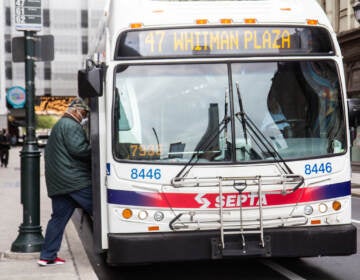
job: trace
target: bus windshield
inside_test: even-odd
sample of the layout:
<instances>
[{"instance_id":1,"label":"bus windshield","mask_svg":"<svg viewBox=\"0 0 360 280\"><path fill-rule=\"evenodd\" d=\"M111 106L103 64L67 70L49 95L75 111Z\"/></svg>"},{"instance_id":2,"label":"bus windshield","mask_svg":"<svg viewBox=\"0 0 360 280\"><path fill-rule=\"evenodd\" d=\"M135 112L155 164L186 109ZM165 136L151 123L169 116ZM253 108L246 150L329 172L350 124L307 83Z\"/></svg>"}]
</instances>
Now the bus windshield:
<instances>
[{"instance_id":1,"label":"bus windshield","mask_svg":"<svg viewBox=\"0 0 360 280\"><path fill-rule=\"evenodd\" d=\"M195 157L195 163L222 162L236 162L274 160L271 148L285 160L326 156L344 152L346 147L344 115L337 69L334 60L317 60L249 62L203 63L135 65L119 65L115 71L115 101L113 115L113 148L116 159L123 160L166 162L186 162ZM257 136L243 120L244 116L253 123Z\"/></svg>"}]
</instances>

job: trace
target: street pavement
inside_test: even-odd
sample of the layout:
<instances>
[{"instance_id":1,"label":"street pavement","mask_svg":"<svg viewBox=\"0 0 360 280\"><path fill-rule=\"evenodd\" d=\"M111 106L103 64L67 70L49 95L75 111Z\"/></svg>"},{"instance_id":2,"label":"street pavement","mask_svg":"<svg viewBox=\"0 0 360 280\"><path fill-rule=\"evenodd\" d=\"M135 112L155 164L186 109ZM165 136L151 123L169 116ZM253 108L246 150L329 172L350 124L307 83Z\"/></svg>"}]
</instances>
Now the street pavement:
<instances>
[{"instance_id":1,"label":"street pavement","mask_svg":"<svg viewBox=\"0 0 360 280\"><path fill-rule=\"evenodd\" d=\"M54 265L45 267L41 267L36 263L39 258L39 253L19 253L11 252L11 244L17 239L19 227L23 221L23 208L20 199L21 182L20 181L21 174L20 161L20 152L23 147L11 147L10 152L8 168L0 167L0 280L19 279L36 280L40 279L65 280L87 280L98 279L90 263L72 220L71 219L66 228L60 251L58 256L66 260L66 263L62 265ZM47 196L44 173L43 162L43 150L41 150L40 164L40 221L42 229L42 234L44 237L47 223L51 214L51 201Z\"/></svg>"},{"instance_id":2,"label":"street pavement","mask_svg":"<svg viewBox=\"0 0 360 280\"><path fill-rule=\"evenodd\" d=\"M38 279L61 280L65 279L70 280L74 279L87 280L98 279L90 263L74 225L71 219L68 223L63 240L61 249L59 253L59 257L64 258L67 262L63 265L58 265L43 267L38 266L36 262L39 257L39 253L15 253L10 251L11 246L17 237L19 227L23 221L23 209L20 200L20 192L21 188L20 175L20 152L23 147L12 147L10 151L9 164L7 168L0 167L0 280L19 279L33 280ZM40 165L40 221L42 228L42 234L45 235L46 226L51 214L51 202L46 193L46 189L44 173L43 150L41 150ZM352 173L352 194L360 197L360 173Z\"/></svg>"}]
</instances>

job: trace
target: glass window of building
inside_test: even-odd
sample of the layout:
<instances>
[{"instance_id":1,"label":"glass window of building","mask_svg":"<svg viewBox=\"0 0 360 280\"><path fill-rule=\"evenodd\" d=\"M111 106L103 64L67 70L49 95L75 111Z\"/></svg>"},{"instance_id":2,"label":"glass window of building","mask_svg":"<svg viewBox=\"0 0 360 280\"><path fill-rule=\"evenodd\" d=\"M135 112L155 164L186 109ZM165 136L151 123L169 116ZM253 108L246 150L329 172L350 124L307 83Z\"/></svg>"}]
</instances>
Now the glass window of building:
<instances>
[{"instance_id":1,"label":"glass window of building","mask_svg":"<svg viewBox=\"0 0 360 280\"><path fill-rule=\"evenodd\" d=\"M81 27L83 28L87 28L88 26L88 11L86 10L81 10Z\"/></svg>"},{"instance_id":2,"label":"glass window of building","mask_svg":"<svg viewBox=\"0 0 360 280\"><path fill-rule=\"evenodd\" d=\"M46 27L50 27L50 13L49 9L43 9L43 26Z\"/></svg>"},{"instance_id":3,"label":"glass window of building","mask_svg":"<svg viewBox=\"0 0 360 280\"><path fill-rule=\"evenodd\" d=\"M5 14L6 27L7 26L11 26L11 12L10 7L6 7Z\"/></svg>"}]
</instances>

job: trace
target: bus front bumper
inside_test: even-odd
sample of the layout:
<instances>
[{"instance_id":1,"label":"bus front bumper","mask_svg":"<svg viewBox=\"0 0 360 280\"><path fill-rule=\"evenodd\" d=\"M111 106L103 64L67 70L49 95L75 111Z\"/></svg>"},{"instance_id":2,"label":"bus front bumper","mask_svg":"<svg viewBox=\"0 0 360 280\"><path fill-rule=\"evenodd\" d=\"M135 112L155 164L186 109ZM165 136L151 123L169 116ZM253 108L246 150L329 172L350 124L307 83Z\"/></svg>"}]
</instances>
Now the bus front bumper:
<instances>
[{"instance_id":1,"label":"bus front bumper","mask_svg":"<svg viewBox=\"0 0 360 280\"><path fill-rule=\"evenodd\" d=\"M245 247L241 235L225 235L225 249L223 249L219 231L203 231L181 232L153 233L127 233L125 234L113 233L108 234L109 246L107 254L107 261L109 265L113 265L179 261L187 261L245 257L303 257L349 255L356 253L357 236L356 227L350 224L349 225L286 228L264 229L264 237L262 243L259 234L245 235Z\"/></svg>"}]
</instances>

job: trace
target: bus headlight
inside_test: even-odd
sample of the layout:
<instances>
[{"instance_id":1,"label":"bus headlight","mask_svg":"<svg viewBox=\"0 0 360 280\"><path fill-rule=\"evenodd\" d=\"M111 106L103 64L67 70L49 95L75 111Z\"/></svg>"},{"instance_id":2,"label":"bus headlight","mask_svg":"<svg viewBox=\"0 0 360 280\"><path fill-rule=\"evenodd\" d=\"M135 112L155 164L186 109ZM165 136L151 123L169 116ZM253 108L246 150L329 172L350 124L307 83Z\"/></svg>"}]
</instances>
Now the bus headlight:
<instances>
[{"instance_id":1,"label":"bus headlight","mask_svg":"<svg viewBox=\"0 0 360 280\"><path fill-rule=\"evenodd\" d=\"M304 208L304 213L307 215L311 215L313 212L313 207L309 205L306 205Z\"/></svg>"},{"instance_id":2,"label":"bus headlight","mask_svg":"<svg viewBox=\"0 0 360 280\"><path fill-rule=\"evenodd\" d=\"M138 218L141 220L145 220L148 216L148 215L147 211L141 210L138 212Z\"/></svg>"},{"instance_id":3,"label":"bus headlight","mask_svg":"<svg viewBox=\"0 0 360 280\"><path fill-rule=\"evenodd\" d=\"M328 210L328 208L326 204L324 203L320 203L318 207L319 212L324 213Z\"/></svg>"},{"instance_id":4,"label":"bus headlight","mask_svg":"<svg viewBox=\"0 0 360 280\"><path fill-rule=\"evenodd\" d=\"M164 218L164 214L161 212L160 211L156 211L154 214L154 220L160 222L158 221L162 221Z\"/></svg>"}]
</instances>

